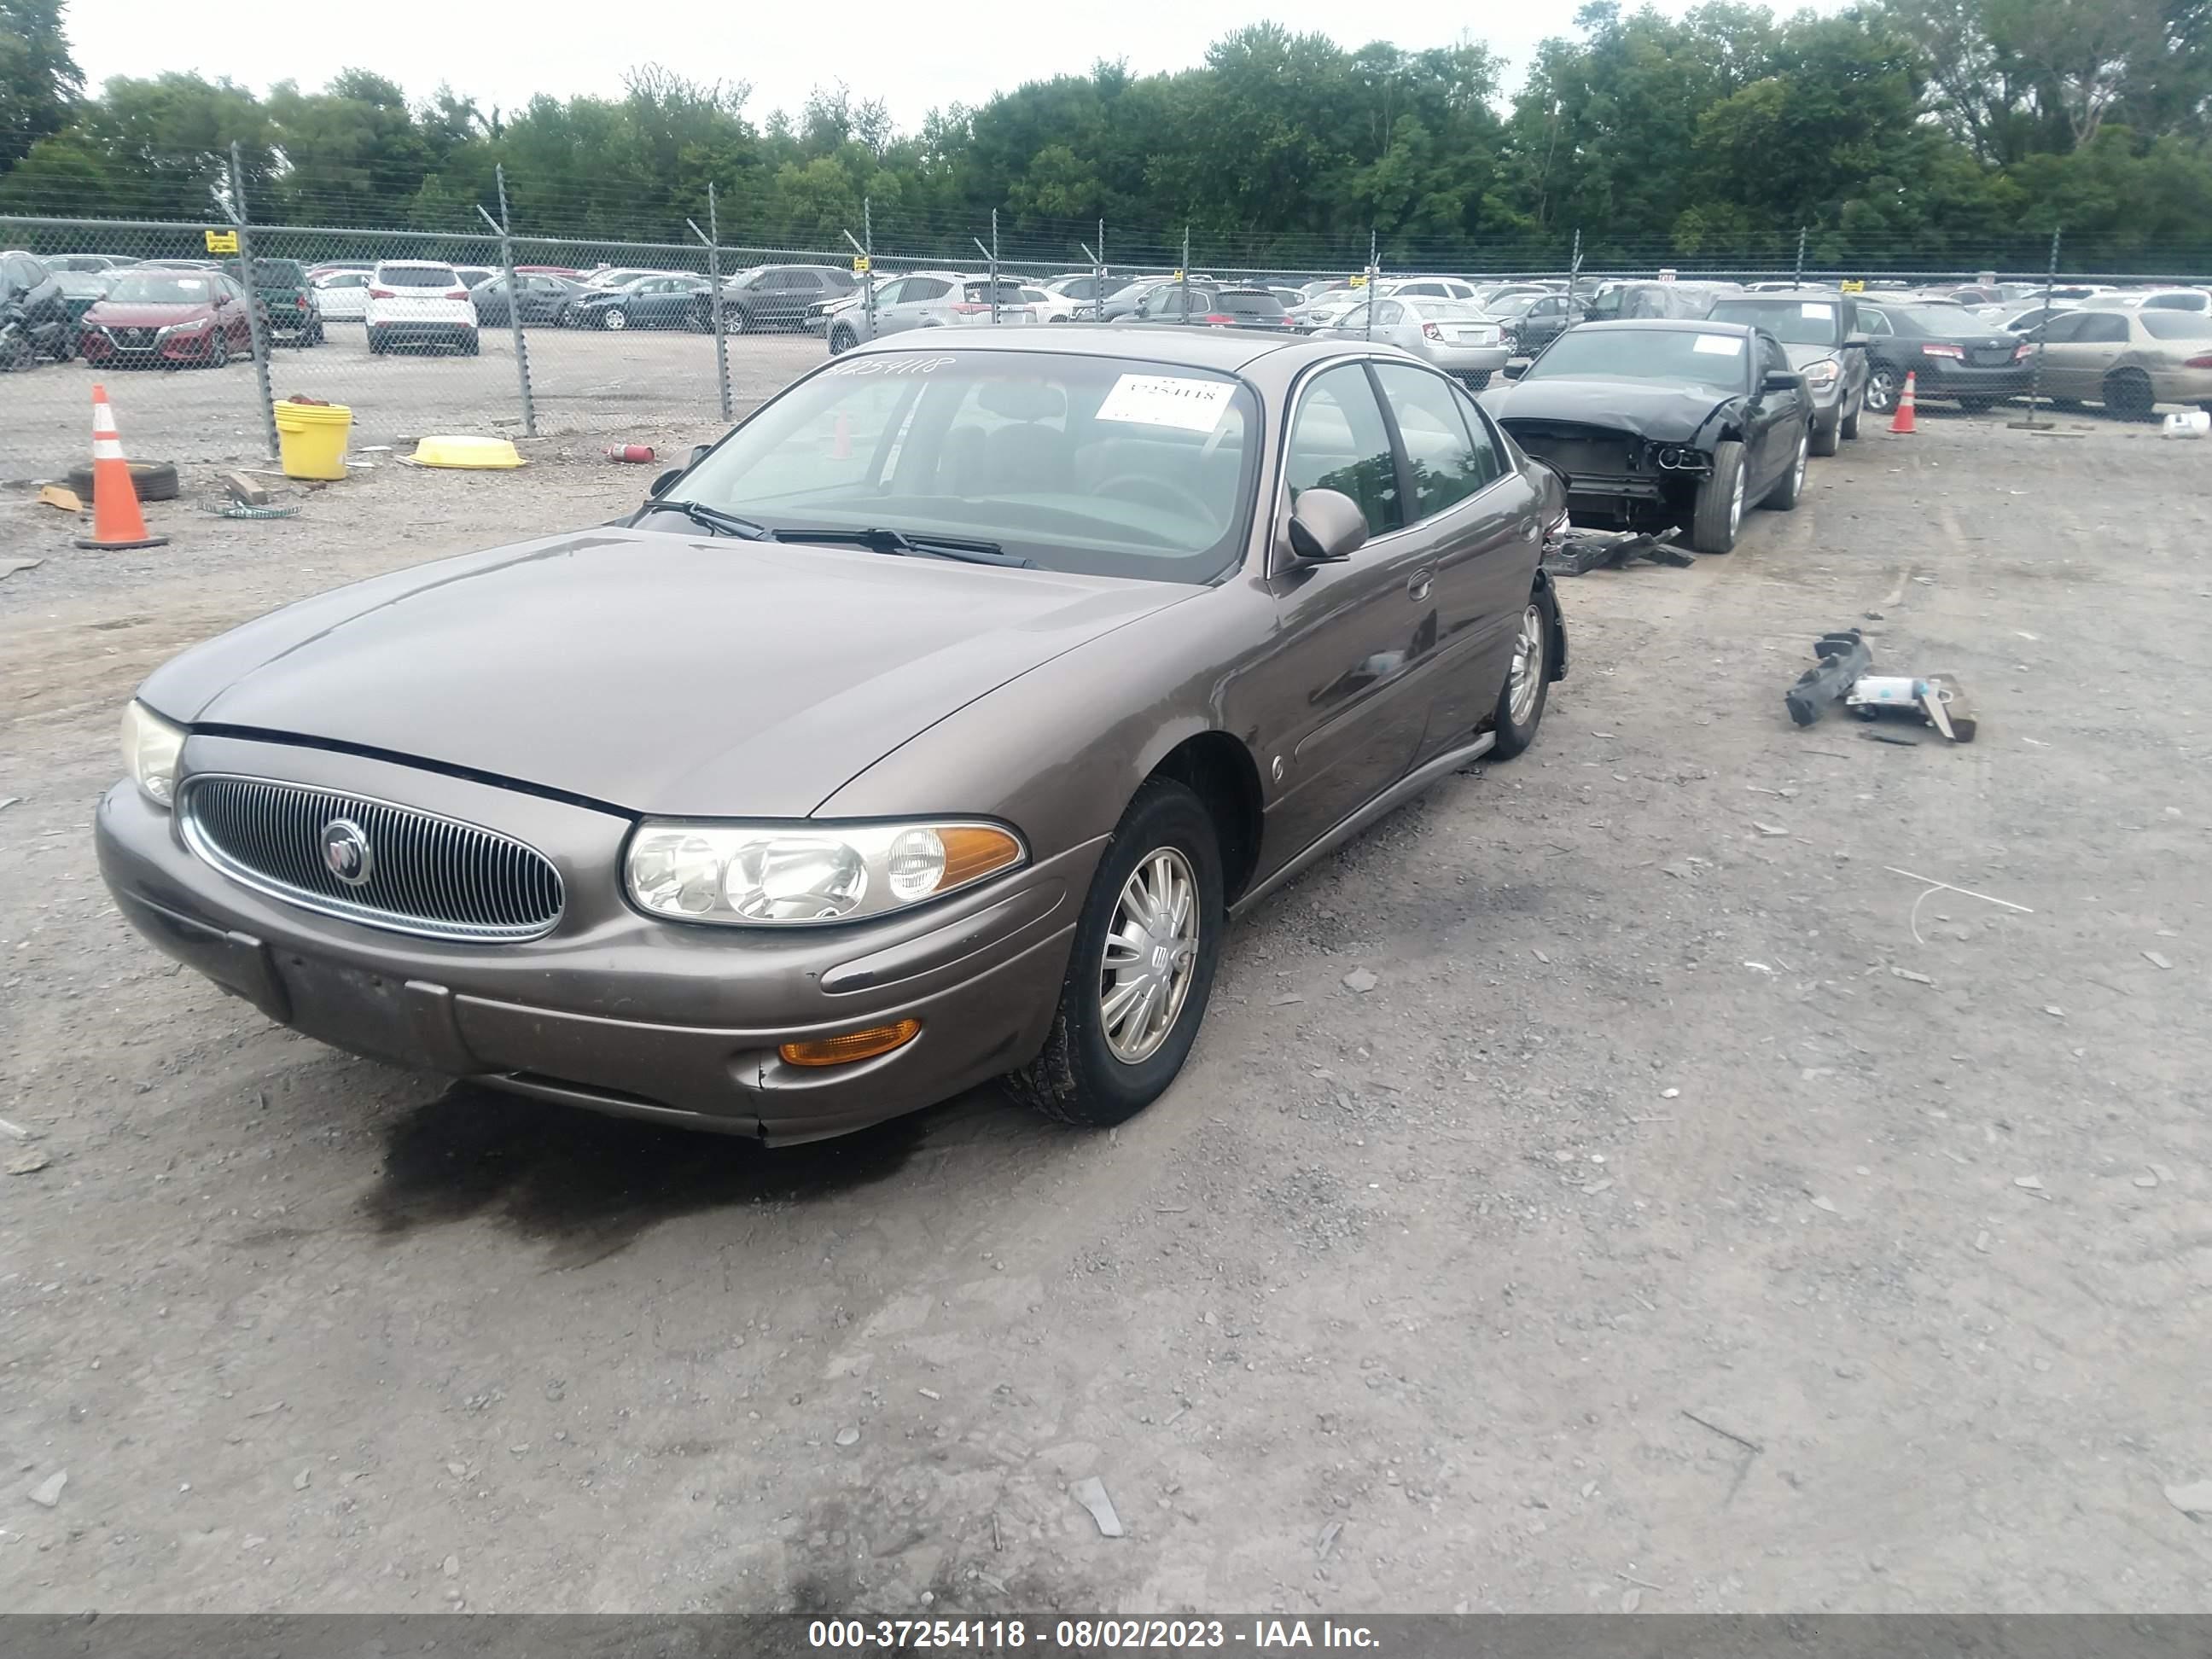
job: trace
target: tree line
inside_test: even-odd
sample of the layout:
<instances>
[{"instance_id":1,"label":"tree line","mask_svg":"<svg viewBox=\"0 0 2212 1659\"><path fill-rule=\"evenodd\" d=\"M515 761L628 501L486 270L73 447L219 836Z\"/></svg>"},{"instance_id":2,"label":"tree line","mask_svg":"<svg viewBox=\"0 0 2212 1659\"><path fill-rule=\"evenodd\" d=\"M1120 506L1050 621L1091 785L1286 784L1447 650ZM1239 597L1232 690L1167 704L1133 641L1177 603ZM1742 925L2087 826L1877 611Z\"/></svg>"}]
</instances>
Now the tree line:
<instances>
[{"instance_id":1,"label":"tree line","mask_svg":"<svg viewBox=\"0 0 2212 1659\"><path fill-rule=\"evenodd\" d=\"M2064 226L2073 265L2201 270L2212 262L2212 0L1875 0L1830 16L1713 0L1678 18L1596 0L1577 13L1573 33L1545 41L1510 97L1498 57L1477 42L1413 52L1378 41L1352 50L1261 22L1223 36L1192 69L1140 76L1112 62L931 113L915 131L898 131L882 103L836 86L756 120L745 84L701 82L654 65L632 70L619 97L538 95L518 111L490 108L447 85L421 102L377 74L348 70L317 92L282 82L264 94L190 71L113 79L90 93L69 52L61 0L0 0L0 214L206 221L237 143L254 219L267 222L474 232L502 166L518 234L681 240L714 185L725 243L836 249L870 210L879 248L969 259L995 209L1006 256L1074 260L1102 219L1119 263L1175 258L1185 227L1201 261L1313 266L1363 262L1371 237L1387 261L1498 268L1562 259L1577 235L1591 262L1789 262L1802 229L1814 264L2035 264L2052 228Z\"/></svg>"}]
</instances>

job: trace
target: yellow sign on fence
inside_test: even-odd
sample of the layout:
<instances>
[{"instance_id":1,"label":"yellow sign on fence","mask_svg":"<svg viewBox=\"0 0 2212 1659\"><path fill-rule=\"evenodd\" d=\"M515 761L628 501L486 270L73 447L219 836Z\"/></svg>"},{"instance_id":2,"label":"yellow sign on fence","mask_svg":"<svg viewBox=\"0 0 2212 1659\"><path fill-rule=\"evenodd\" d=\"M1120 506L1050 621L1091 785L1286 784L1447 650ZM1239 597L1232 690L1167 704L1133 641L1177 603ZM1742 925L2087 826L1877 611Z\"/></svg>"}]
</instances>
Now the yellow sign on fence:
<instances>
[{"instance_id":1,"label":"yellow sign on fence","mask_svg":"<svg viewBox=\"0 0 2212 1659\"><path fill-rule=\"evenodd\" d=\"M239 251L239 238L235 230L220 231L210 229L204 232L206 251L212 254L236 254Z\"/></svg>"},{"instance_id":2,"label":"yellow sign on fence","mask_svg":"<svg viewBox=\"0 0 2212 1659\"><path fill-rule=\"evenodd\" d=\"M871 260L867 256L857 255L852 258L852 270L857 274L866 274L871 269Z\"/></svg>"},{"instance_id":3,"label":"yellow sign on fence","mask_svg":"<svg viewBox=\"0 0 2212 1659\"><path fill-rule=\"evenodd\" d=\"M1863 280L1855 279L1843 280L1839 284L1840 291L1855 294L1863 292L1866 285Z\"/></svg>"},{"instance_id":4,"label":"yellow sign on fence","mask_svg":"<svg viewBox=\"0 0 2212 1659\"><path fill-rule=\"evenodd\" d=\"M1354 274L1348 278L1348 285L1354 289L1366 287L1368 281L1367 276L1362 274Z\"/></svg>"}]
</instances>

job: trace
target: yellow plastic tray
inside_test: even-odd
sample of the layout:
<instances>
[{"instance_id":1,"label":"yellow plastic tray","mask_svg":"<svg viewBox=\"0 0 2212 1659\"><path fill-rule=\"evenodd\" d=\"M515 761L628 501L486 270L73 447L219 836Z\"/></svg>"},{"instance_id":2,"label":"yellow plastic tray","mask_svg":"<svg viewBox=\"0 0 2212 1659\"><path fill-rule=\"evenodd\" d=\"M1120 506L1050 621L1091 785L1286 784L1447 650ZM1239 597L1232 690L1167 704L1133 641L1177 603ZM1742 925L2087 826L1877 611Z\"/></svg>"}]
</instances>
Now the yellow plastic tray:
<instances>
[{"instance_id":1,"label":"yellow plastic tray","mask_svg":"<svg viewBox=\"0 0 2212 1659\"><path fill-rule=\"evenodd\" d=\"M519 468L527 464L507 439L462 434L441 434L422 437L410 459L417 465L459 469L503 470Z\"/></svg>"}]
</instances>

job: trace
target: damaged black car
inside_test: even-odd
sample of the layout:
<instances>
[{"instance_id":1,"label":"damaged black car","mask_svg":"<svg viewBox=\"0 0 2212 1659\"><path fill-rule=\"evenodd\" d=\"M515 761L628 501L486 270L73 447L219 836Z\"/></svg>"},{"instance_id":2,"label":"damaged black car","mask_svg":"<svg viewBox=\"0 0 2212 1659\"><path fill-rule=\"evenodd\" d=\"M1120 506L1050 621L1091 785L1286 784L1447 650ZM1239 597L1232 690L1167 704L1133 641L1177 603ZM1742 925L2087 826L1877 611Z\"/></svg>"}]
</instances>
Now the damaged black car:
<instances>
[{"instance_id":1,"label":"damaged black car","mask_svg":"<svg viewBox=\"0 0 2212 1659\"><path fill-rule=\"evenodd\" d=\"M1571 521L1589 527L1681 530L1697 553L1726 553L1734 547L1747 504L1785 511L1795 507L1805 477L1814 416L1813 397L1778 341L1762 329L1742 325L1652 319L1580 325L1558 337L1510 387L1494 388L1480 399L1524 449L1567 475Z\"/></svg>"}]
</instances>

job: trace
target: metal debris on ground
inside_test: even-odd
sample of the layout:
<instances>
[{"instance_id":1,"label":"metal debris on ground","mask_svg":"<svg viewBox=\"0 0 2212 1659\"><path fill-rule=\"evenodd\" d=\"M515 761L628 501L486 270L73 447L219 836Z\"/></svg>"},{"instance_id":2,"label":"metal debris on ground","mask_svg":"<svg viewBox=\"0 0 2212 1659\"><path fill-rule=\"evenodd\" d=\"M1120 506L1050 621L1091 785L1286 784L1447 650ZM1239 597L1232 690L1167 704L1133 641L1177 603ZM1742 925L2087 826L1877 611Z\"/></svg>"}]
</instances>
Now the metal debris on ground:
<instances>
[{"instance_id":1,"label":"metal debris on ground","mask_svg":"<svg viewBox=\"0 0 2212 1659\"><path fill-rule=\"evenodd\" d=\"M256 506L235 501L228 506L208 509L211 515L228 520L255 521L287 520L298 516L301 509L297 505L268 506Z\"/></svg>"},{"instance_id":2,"label":"metal debris on ground","mask_svg":"<svg viewBox=\"0 0 2212 1659\"><path fill-rule=\"evenodd\" d=\"M860 1438L860 1430L855 1425L848 1425L838 1431L835 1437L836 1444L842 1448L849 1448L858 1443Z\"/></svg>"},{"instance_id":3,"label":"metal debris on ground","mask_svg":"<svg viewBox=\"0 0 2212 1659\"><path fill-rule=\"evenodd\" d=\"M1342 1520L1332 1520L1322 1530L1316 1541L1316 1553L1318 1558L1326 1561L1344 1527Z\"/></svg>"},{"instance_id":4,"label":"metal debris on ground","mask_svg":"<svg viewBox=\"0 0 2212 1659\"><path fill-rule=\"evenodd\" d=\"M33 1132L7 1119L0 1119L0 1134L18 1141L28 1140Z\"/></svg>"},{"instance_id":5,"label":"metal debris on ground","mask_svg":"<svg viewBox=\"0 0 2212 1659\"><path fill-rule=\"evenodd\" d=\"M1923 677L1863 675L1852 684L1844 700L1849 708L1862 720L1873 720L1885 713L1905 711L1917 714L1948 740L1961 744L1973 741L1978 725L1954 674Z\"/></svg>"},{"instance_id":6,"label":"metal debris on ground","mask_svg":"<svg viewBox=\"0 0 2212 1659\"><path fill-rule=\"evenodd\" d=\"M1109 1539L1126 1536L1125 1529L1099 1477L1088 1477L1073 1484L1069 1489L1072 1496L1090 1512L1102 1535Z\"/></svg>"},{"instance_id":7,"label":"metal debris on ground","mask_svg":"<svg viewBox=\"0 0 2212 1659\"><path fill-rule=\"evenodd\" d=\"M1343 976L1341 982L1349 990L1356 994L1364 994L1372 990L1379 982L1377 976L1365 968L1358 968Z\"/></svg>"},{"instance_id":8,"label":"metal debris on ground","mask_svg":"<svg viewBox=\"0 0 2212 1659\"><path fill-rule=\"evenodd\" d=\"M1828 706L1844 696L1856 682L1869 672L1872 665L1871 653L1858 629L1830 631L1814 642L1817 665L1803 672L1785 694L1785 706L1794 724L1801 727L1813 725L1826 713Z\"/></svg>"},{"instance_id":9,"label":"metal debris on ground","mask_svg":"<svg viewBox=\"0 0 2212 1659\"><path fill-rule=\"evenodd\" d=\"M1635 560L1686 568L1695 562L1695 555L1670 544L1680 530L1674 526L1656 532L1593 531L1565 525L1546 539L1540 567L1550 574L1579 576L1600 568L1620 568Z\"/></svg>"},{"instance_id":10,"label":"metal debris on ground","mask_svg":"<svg viewBox=\"0 0 2212 1659\"><path fill-rule=\"evenodd\" d=\"M2175 1508L2193 1516L2212 1517L2212 1480L2202 1480L2192 1483L2166 1485L2163 1488L2164 1495Z\"/></svg>"}]
</instances>

